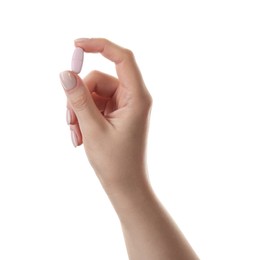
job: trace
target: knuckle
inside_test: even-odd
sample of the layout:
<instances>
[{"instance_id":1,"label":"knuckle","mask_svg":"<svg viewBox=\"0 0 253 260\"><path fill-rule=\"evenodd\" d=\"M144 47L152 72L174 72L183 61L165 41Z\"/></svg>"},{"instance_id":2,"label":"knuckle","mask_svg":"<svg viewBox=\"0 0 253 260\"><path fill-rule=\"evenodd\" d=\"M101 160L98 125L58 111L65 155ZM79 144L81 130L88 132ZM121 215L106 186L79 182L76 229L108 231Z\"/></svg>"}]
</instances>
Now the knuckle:
<instances>
[{"instance_id":1,"label":"knuckle","mask_svg":"<svg viewBox=\"0 0 253 260\"><path fill-rule=\"evenodd\" d=\"M153 104L153 100L152 96L148 93L146 100L147 107L150 109L151 109Z\"/></svg>"},{"instance_id":2,"label":"knuckle","mask_svg":"<svg viewBox=\"0 0 253 260\"><path fill-rule=\"evenodd\" d=\"M152 107L152 98L150 94L146 94L148 95L142 96L142 97L137 103L137 105L135 111L135 117L140 118L147 118L149 115L151 111Z\"/></svg>"},{"instance_id":3,"label":"knuckle","mask_svg":"<svg viewBox=\"0 0 253 260\"><path fill-rule=\"evenodd\" d=\"M148 112L150 112L152 107L150 102L146 102L146 104L145 102L142 109L142 113L146 115L150 113Z\"/></svg>"},{"instance_id":4,"label":"knuckle","mask_svg":"<svg viewBox=\"0 0 253 260\"><path fill-rule=\"evenodd\" d=\"M91 78L96 77L101 73L97 70L93 70L90 72L89 73L87 76L88 78L93 77Z\"/></svg>"},{"instance_id":5,"label":"knuckle","mask_svg":"<svg viewBox=\"0 0 253 260\"><path fill-rule=\"evenodd\" d=\"M107 45L111 43L110 42L108 39L104 38L99 38L101 42L105 49Z\"/></svg>"},{"instance_id":6,"label":"knuckle","mask_svg":"<svg viewBox=\"0 0 253 260\"><path fill-rule=\"evenodd\" d=\"M124 52L124 56L127 58L132 59L134 58L134 54L130 49L126 49L126 48L122 51Z\"/></svg>"},{"instance_id":7,"label":"knuckle","mask_svg":"<svg viewBox=\"0 0 253 260\"><path fill-rule=\"evenodd\" d=\"M73 107L74 110L76 111L80 111L84 110L87 105L87 96L85 95L81 95L77 96L72 96L71 99L71 103Z\"/></svg>"},{"instance_id":8,"label":"knuckle","mask_svg":"<svg viewBox=\"0 0 253 260\"><path fill-rule=\"evenodd\" d=\"M148 92L143 99L142 106L142 112L145 114L149 113L152 107L153 101L152 97Z\"/></svg>"},{"instance_id":9,"label":"knuckle","mask_svg":"<svg viewBox=\"0 0 253 260\"><path fill-rule=\"evenodd\" d=\"M106 44L107 43L110 41L106 38L101 37L100 39L99 37L99 40Z\"/></svg>"}]
</instances>

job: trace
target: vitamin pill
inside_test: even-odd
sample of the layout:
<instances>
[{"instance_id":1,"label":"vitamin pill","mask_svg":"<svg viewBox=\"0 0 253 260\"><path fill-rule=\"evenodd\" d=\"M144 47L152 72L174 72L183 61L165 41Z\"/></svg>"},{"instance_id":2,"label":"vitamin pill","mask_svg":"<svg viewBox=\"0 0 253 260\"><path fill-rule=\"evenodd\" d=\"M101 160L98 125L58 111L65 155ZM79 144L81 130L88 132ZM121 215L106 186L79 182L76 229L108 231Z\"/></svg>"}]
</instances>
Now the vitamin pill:
<instances>
[{"instance_id":1,"label":"vitamin pill","mask_svg":"<svg viewBox=\"0 0 253 260\"><path fill-rule=\"evenodd\" d=\"M78 74L79 74L82 68L83 62L84 53L82 48L77 47L74 51L72 58L71 69L74 72Z\"/></svg>"}]
</instances>

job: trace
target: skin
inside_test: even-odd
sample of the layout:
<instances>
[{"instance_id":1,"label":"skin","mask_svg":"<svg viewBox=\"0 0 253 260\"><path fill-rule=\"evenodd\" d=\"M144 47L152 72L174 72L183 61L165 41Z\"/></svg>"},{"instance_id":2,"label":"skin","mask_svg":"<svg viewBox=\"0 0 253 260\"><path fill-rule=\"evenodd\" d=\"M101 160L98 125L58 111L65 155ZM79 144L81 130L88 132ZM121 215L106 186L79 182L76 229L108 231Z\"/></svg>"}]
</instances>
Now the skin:
<instances>
[{"instance_id":1,"label":"skin","mask_svg":"<svg viewBox=\"0 0 253 260\"><path fill-rule=\"evenodd\" d=\"M168 213L161 204L155 194L149 182L145 157L149 119L152 103L152 99L146 87L132 52L105 39L93 39L79 39L75 41L75 46L80 48L89 53L100 53L106 58L115 63L117 78L110 76L98 71L93 71L83 79L73 72L69 72L76 80L76 86L69 90L65 90L68 102L68 107L70 114L70 128L75 134L77 145L83 145L88 158L101 184L109 198L119 218L122 228L129 257L132 260L165 260L174 259L183 260L199 259Z\"/></svg>"}]
</instances>

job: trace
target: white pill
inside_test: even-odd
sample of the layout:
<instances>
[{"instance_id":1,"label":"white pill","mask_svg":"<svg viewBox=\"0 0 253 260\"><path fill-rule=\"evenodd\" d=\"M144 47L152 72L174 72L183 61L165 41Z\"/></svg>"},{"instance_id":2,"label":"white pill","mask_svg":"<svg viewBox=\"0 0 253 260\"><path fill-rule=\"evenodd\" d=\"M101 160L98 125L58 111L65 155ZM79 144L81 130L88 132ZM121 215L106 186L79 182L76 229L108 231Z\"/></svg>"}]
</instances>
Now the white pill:
<instances>
[{"instance_id":1,"label":"white pill","mask_svg":"<svg viewBox=\"0 0 253 260\"><path fill-rule=\"evenodd\" d=\"M74 51L72 58L71 66L71 70L76 73L78 74L80 73L82 68L83 62L84 53L82 48L77 47Z\"/></svg>"}]
</instances>

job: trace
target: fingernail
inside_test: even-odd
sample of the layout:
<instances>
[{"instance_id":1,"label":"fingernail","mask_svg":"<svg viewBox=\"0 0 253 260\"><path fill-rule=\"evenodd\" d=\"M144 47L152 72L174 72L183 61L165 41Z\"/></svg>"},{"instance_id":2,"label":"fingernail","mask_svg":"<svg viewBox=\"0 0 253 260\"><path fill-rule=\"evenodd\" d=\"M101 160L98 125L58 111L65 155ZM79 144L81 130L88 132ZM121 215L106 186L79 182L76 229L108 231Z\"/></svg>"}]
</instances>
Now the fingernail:
<instances>
[{"instance_id":1,"label":"fingernail","mask_svg":"<svg viewBox=\"0 0 253 260\"><path fill-rule=\"evenodd\" d=\"M60 73L60 78L62 85L63 86L65 90L69 90L75 87L77 83L76 77L73 74L68 71L63 71L65 72Z\"/></svg>"},{"instance_id":2,"label":"fingernail","mask_svg":"<svg viewBox=\"0 0 253 260\"><path fill-rule=\"evenodd\" d=\"M66 114L66 120L68 125L72 124L71 123L71 113L69 109L67 109Z\"/></svg>"},{"instance_id":3,"label":"fingernail","mask_svg":"<svg viewBox=\"0 0 253 260\"><path fill-rule=\"evenodd\" d=\"M72 130L71 131L71 137L74 148L75 147L79 146L78 145L76 133Z\"/></svg>"},{"instance_id":4,"label":"fingernail","mask_svg":"<svg viewBox=\"0 0 253 260\"><path fill-rule=\"evenodd\" d=\"M89 40L89 38L79 38L74 40L76 42L81 42Z\"/></svg>"}]
</instances>

